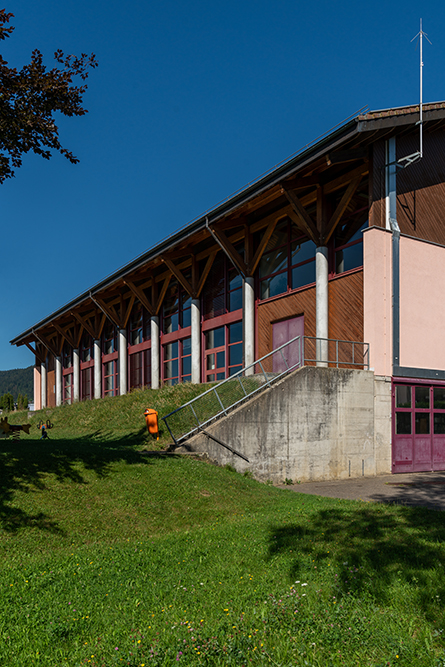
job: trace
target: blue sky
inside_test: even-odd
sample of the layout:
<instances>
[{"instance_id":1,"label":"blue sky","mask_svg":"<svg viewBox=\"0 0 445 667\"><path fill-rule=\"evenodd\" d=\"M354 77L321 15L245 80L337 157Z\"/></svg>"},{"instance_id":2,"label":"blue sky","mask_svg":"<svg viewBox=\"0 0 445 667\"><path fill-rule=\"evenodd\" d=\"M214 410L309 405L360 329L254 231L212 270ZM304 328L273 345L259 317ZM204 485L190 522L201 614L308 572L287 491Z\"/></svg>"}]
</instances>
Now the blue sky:
<instances>
[{"instance_id":1,"label":"blue sky","mask_svg":"<svg viewBox=\"0 0 445 667\"><path fill-rule=\"evenodd\" d=\"M445 4L377 0L371 3L229 0L224 2L115 0L10 0L4 7L14 14L15 33L0 45L0 54L14 67L29 62L32 49L40 48L49 67L57 47L68 53L95 52L100 66L91 73L84 102L89 112L84 118L59 118L61 143L81 159L77 166L56 154L50 162L33 155L25 156L22 168L0 188L1 215L3 220L2 285L3 315L0 319L0 370L32 365L34 356L25 348L11 347L9 340L272 167L365 105L375 109L418 103L419 51L410 41L418 31L420 16L433 46L424 43L424 102L445 100L444 80L445 44Z\"/></svg>"}]
</instances>

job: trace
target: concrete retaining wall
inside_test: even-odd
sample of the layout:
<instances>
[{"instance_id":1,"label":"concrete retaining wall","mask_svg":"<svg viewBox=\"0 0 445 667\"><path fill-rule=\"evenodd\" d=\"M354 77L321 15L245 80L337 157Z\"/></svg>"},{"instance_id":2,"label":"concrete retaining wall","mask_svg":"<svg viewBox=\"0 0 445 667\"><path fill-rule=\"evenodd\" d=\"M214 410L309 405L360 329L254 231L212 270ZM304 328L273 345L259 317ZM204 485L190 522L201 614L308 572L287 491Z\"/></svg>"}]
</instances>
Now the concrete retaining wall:
<instances>
[{"instance_id":1,"label":"concrete retaining wall","mask_svg":"<svg viewBox=\"0 0 445 667\"><path fill-rule=\"evenodd\" d=\"M375 377L373 372L342 369L305 367L294 372L207 429L210 433L247 456L249 464L201 433L187 441L187 449L206 453L221 465L230 464L241 472L248 470L258 479L281 483L287 478L295 481L324 480L374 475L391 472L391 378Z\"/></svg>"}]
</instances>

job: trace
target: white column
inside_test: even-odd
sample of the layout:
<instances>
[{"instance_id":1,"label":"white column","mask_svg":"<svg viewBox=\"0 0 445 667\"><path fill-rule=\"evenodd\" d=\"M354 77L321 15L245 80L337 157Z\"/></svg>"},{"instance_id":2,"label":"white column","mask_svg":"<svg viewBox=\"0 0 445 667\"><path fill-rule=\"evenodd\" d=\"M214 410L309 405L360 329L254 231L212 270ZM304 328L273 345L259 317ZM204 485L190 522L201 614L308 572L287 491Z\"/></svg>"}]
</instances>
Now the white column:
<instances>
[{"instance_id":1,"label":"white column","mask_svg":"<svg viewBox=\"0 0 445 667\"><path fill-rule=\"evenodd\" d=\"M55 359L55 386L56 402L56 406L60 406L62 403L62 365L61 356L57 356Z\"/></svg>"},{"instance_id":2,"label":"white column","mask_svg":"<svg viewBox=\"0 0 445 667\"><path fill-rule=\"evenodd\" d=\"M127 342L127 329L119 329L119 340L118 344L119 356L119 394L124 396L127 392L127 361L128 357Z\"/></svg>"},{"instance_id":3,"label":"white column","mask_svg":"<svg viewBox=\"0 0 445 667\"><path fill-rule=\"evenodd\" d=\"M328 250L326 246L321 246L316 248L316 338L328 339ZM328 354L328 345L327 341L317 341L316 352L317 366L327 366Z\"/></svg>"},{"instance_id":4,"label":"white column","mask_svg":"<svg viewBox=\"0 0 445 667\"><path fill-rule=\"evenodd\" d=\"M78 402L80 399L80 360L79 349L73 349L73 402Z\"/></svg>"},{"instance_id":5,"label":"white column","mask_svg":"<svg viewBox=\"0 0 445 667\"><path fill-rule=\"evenodd\" d=\"M201 322L200 299L192 299L191 306L191 382L197 384L201 382Z\"/></svg>"},{"instance_id":6,"label":"white column","mask_svg":"<svg viewBox=\"0 0 445 667\"><path fill-rule=\"evenodd\" d=\"M160 348L159 325L159 316L152 316L151 319L151 376L152 374L151 383L152 389L158 389L160 381Z\"/></svg>"},{"instance_id":7,"label":"white column","mask_svg":"<svg viewBox=\"0 0 445 667\"><path fill-rule=\"evenodd\" d=\"M244 367L254 363L255 339L255 307L254 284L254 277L246 277L244 281L243 320L244 320ZM255 370L253 366L246 371L246 375L253 375Z\"/></svg>"},{"instance_id":8,"label":"white column","mask_svg":"<svg viewBox=\"0 0 445 667\"><path fill-rule=\"evenodd\" d=\"M46 408L47 404L47 375L46 362L42 362L41 365L41 406L42 408Z\"/></svg>"},{"instance_id":9,"label":"white column","mask_svg":"<svg viewBox=\"0 0 445 667\"><path fill-rule=\"evenodd\" d=\"M100 339L95 339L94 342L94 398L97 399L101 398L102 394L102 366L101 343Z\"/></svg>"}]
</instances>

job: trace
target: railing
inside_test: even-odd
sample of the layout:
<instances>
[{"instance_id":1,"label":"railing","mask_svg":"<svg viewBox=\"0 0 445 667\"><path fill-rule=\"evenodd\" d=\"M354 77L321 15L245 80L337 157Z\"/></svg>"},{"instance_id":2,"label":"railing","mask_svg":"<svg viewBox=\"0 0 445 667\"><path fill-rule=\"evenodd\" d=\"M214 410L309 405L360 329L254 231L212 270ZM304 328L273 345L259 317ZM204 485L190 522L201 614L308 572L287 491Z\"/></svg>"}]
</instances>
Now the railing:
<instances>
[{"instance_id":1,"label":"railing","mask_svg":"<svg viewBox=\"0 0 445 667\"><path fill-rule=\"evenodd\" d=\"M211 387L205 392L162 418L176 445L205 427L220 416L225 415L234 408L259 392L275 383L286 374L304 365L315 365L327 367L369 369L369 344L355 341L344 341L303 336L297 336L228 378Z\"/></svg>"}]
</instances>

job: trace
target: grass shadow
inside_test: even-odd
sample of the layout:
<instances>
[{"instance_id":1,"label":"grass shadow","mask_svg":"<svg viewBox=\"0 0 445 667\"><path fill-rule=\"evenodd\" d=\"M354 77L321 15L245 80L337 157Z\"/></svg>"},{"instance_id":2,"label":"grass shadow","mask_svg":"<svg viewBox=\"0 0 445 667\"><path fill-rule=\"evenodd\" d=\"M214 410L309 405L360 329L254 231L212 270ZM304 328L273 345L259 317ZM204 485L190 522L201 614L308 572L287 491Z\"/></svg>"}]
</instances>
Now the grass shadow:
<instances>
[{"instance_id":1,"label":"grass shadow","mask_svg":"<svg viewBox=\"0 0 445 667\"><path fill-rule=\"evenodd\" d=\"M313 513L300 524L272 527L269 540L269 557L285 553L293 559L289 575L293 581L307 565L308 557L319 572L328 567L334 578L338 596L371 594L381 605L389 603L396 583L399 591L405 587L416 593L417 601L426 612L431 605L431 600L445 599L445 589L443 572L445 529L443 514L423 508L381 508L373 506L357 507L350 509L335 508L319 510Z\"/></svg>"},{"instance_id":2,"label":"grass shadow","mask_svg":"<svg viewBox=\"0 0 445 667\"><path fill-rule=\"evenodd\" d=\"M10 439L0 441L0 529L13 534L24 527L36 527L42 530L54 533L63 533L58 525L48 516L41 512L27 513L13 505L14 498L17 493L26 493L47 488L47 477L52 476L59 482L71 482L78 485L85 485L87 481L82 473L82 469L94 472L97 477L104 478L110 474L112 464L119 461L129 464L153 465L163 458L162 454L147 457L145 452L138 449L144 429L117 437L105 431L96 431L84 436L72 439L29 439L18 441Z\"/></svg>"}]
</instances>

